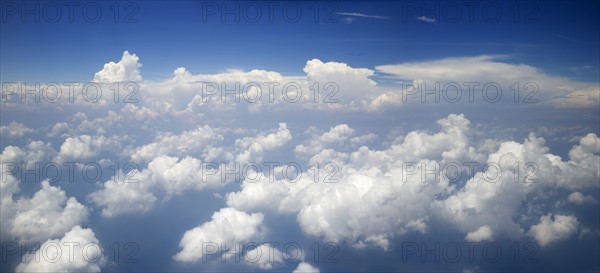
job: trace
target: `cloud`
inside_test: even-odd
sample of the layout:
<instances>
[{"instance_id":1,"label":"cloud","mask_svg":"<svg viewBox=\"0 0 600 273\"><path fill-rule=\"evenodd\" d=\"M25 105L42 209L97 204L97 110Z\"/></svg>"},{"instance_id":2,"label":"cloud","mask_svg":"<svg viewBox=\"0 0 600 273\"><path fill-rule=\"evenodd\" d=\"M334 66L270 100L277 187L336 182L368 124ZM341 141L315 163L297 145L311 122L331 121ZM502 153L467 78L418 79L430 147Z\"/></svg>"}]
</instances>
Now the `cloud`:
<instances>
[{"instance_id":1,"label":"cloud","mask_svg":"<svg viewBox=\"0 0 600 273\"><path fill-rule=\"evenodd\" d=\"M193 130L185 131L178 135L170 133L159 134L156 138L154 142L141 146L131 155L131 159L136 162L147 162L158 156L164 155L171 156L185 156L189 154L202 153L210 152L212 146L220 143L225 137L212 127L205 125L205 126L194 129Z\"/></svg>"},{"instance_id":2,"label":"cloud","mask_svg":"<svg viewBox=\"0 0 600 273\"><path fill-rule=\"evenodd\" d=\"M523 214L521 207L534 208L551 201L531 196L544 196L558 188L577 189L597 188L599 177L597 163L600 157L594 153L597 136L592 134L582 138L581 143L572 149L570 161L563 161L557 156L549 153L543 139L531 135L521 143L505 141L491 149L485 140L479 148L470 142L470 121L462 115L451 115L437 121L441 131L434 133L413 131L398 139L388 148L381 150L372 150L366 147L361 147L353 151L341 151L329 148L319 151L310 158L309 164L334 162L338 168L328 169L327 174L334 173L338 183L325 183L321 180L315 180L313 171L303 172L295 183L282 178L271 181L266 176L257 180L244 180L240 191L228 193L226 197L228 206L247 211L259 211L268 210L283 214L296 214L297 221L304 233L335 242L345 241L357 247L373 244L388 250L390 246L390 239L411 232L425 233L429 228L429 221L433 218L463 232L469 240L489 240L496 237L519 238L527 226L528 218L539 214L536 210ZM349 129L344 126L337 126L316 139L349 139ZM462 169L462 179L451 183L443 167L449 164L458 164ZM413 164L421 169L413 175L405 175L408 170L405 164ZM480 165L470 172L464 164L472 162ZM515 164L526 173L515 178ZM423 168L434 170L432 174L424 175ZM483 164L498 167L482 169ZM275 174L283 169L275 168Z\"/></svg>"},{"instance_id":3,"label":"cloud","mask_svg":"<svg viewBox=\"0 0 600 273\"><path fill-rule=\"evenodd\" d=\"M322 151L327 148L335 148L339 150L350 150L347 148L355 148L376 138L376 134L369 133L364 135L356 136L355 135L356 130L350 127L346 124L339 124L329 130L321 135L312 135L306 143L297 145L294 150L299 156L312 156Z\"/></svg>"},{"instance_id":4,"label":"cloud","mask_svg":"<svg viewBox=\"0 0 600 273\"><path fill-rule=\"evenodd\" d=\"M354 17L369 18L378 19L389 20L392 18L388 17L375 15L368 15L363 13L349 12L337 12L338 15L350 16Z\"/></svg>"},{"instance_id":5,"label":"cloud","mask_svg":"<svg viewBox=\"0 0 600 273\"><path fill-rule=\"evenodd\" d=\"M435 23L438 21L434 18L433 18L425 16L420 16L416 18L418 19L417 20L427 23Z\"/></svg>"},{"instance_id":6,"label":"cloud","mask_svg":"<svg viewBox=\"0 0 600 273\"><path fill-rule=\"evenodd\" d=\"M513 83L518 82L520 92L517 98L522 101L535 92L534 98L539 99L541 103L550 102L555 107L599 107L598 85L594 83L578 82L565 77L550 75L532 66L524 64L513 64L500 61L508 56L482 55L473 57L452 57L435 60L376 66L375 70L379 73L387 74L398 79L411 81L422 89L442 91L444 85L450 83L458 83L462 90L462 101L468 101L468 87L463 84L471 82L478 83L473 96L480 102L483 101L481 88L488 83L497 83L503 91L503 98L513 98L513 89L518 88ZM436 83L440 83L440 87L435 87Z\"/></svg>"},{"instance_id":7,"label":"cloud","mask_svg":"<svg viewBox=\"0 0 600 273\"><path fill-rule=\"evenodd\" d=\"M98 71L95 75L93 81L96 82L102 82L109 83L113 82L134 81L141 81L142 77L140 73L140 67L142 66L139 62L139 58L136 54L131 54L127 51L124 51L121 60L117 63L111 61L111 62L105 64L102 70Z\"/></svg>"},{"instance_id":8,"label":"cloud","mask_svg":"<svg viewBox=\"0 0 600 273\"><path fill-rule=\"evenodd\" d=\"M354 68L345 63L335 62L323 62L318 59L313 59L306 62L304 70L308 77L310 87L315 83L319 83L323 99L319 101L324 101L326 96L335 90L339 90L334 98L338 98L340 103L349 103L354 100L357 104L362 99L372 96L374 89L377 83L369 78L375 74L373 70L365 68ZM337 87L330 86L326 87L326 83L334 83Z\"/></svg>"},{"instance_id":9,"label":"cloud","mask_svg":"<svg viewBox=\"0 0 600 273\"><path fill-rule=\"evenodd\" d=\"M10 222L10 233L21 241L26 243L42 241L65 233L72 227L86 221L88 214L86 207L78 202L74 197L67 198L66 193L59 188L51 186L47 180L41 182L42 188L34 194L32 198L21 198L17 200L15 206L14 218Z\"/></svg>"},{"instance_id":10,"label":"cloud","mask_svg":"<svg viewBox=\"0 0 600 273\"><path fill-rule=\"evenodd\" d=\"M149 211L154 205L157 199L150 190L151 185L150 172L146 170L144 171L132 170L125 174L120 169L117 174L103 184L102 189L92 193L88 197L92 202L98 206L103 207L102 212L102 216L107 217L114 217L122 214L133 213L143 213Z\"/></svg>"},{"instance_id":11,"label":"cloud","mask_svg":"<svg viewBox=\"0 0 600 273\"><path fill-rule=\"evenodd\" d=\"M251 214L231 208L224 208L219 211L214 213L211 220L197 227L185 232L180 242L181 251L174 256L174 259L181 262L195 262L204 257L215 253L206 252L208 244L216 244L222 252L226 250L219 247L223 244L228 248L233 248L236 243L241 243L258 239L262 236L265 230L263 223L264 216L260 213L253 213Z\"/></svg>"},{"instance_id":12,"label":"cloud","mask_svg":"<svg viewBox=\"0 0 600 273\"><path fill-rule=\"evenodd\" d=\"M21 123L15 122L10 122L9 125L4 126L0 126L0 135L5 136L12 138L21 137L28 133L31 133L35 131Z\"/></svg>"},{"instance_id":13,"label":"cloud","mask_svg":"<svg viewBox=\"0 0 600 273\"><path fill-rule=\"evenodd\" d=\"M305 262L300 262L297 267L292 273L319 273L320 271L320 270Z\"/></svg>"},{"instance_id":14,"label":"cloud","mask_svg":"<svg viewBox=\"0 0 600 273\"><path fill-rule=\"evenodd\" d=\"M249 264L257 267L261 269L268 270L281 265L284 262L283 257L283 253L276 248L271 245L267 243L268 244L263 244L249 251L244 254L244 261Z\"/></svg>"},{"instance_id":15,"label":"cloud","mask_svg":"<svg viewBox=\"0 0 600 273\"><path fill-rule=\"evenodd\" d=\"M83 160L92 158L98 155L104 149L118 149L120 145L119 139L115 137L96 136L84 135L66 138L63 144L61 145L57 160L62 162L67 161Z\"/></svg>"},{"instance_id":16,"label":"cloud","mask_svg":"<svg viewBox=\"0 0 600 273\"><path fill-rule=\"evenodd\" d=\"M400 180L402 163L414 160L418 162L427 158L441 160L456 160L473 158L476 154L467 147L465 133L468 129L469 121L461 115L452 115L438 122L442 128L442 132L435 134L427 134L423 132L413 132L407 135L401 143L382 151L373 151L364 146L348 154L331 150L325 150L311 158L310 164L330 162L336 162L338 167L335 173L338 183L315 182L314 176L310 171L302 174L297 182L291 183L283 178L273 182L264 176L258 181L244 180L241 191L227 194L227 204L232 207L249 211L271 210L281 213L292 213L297 215L297 220L301 228L306 234L320 237L335 242L346 241L355 246L370 244L376 245L385 249L389 248L391 238L411 231L426 232L429 213L430 200L449 185L445 182L435 183L431 181L423 183L420 176L412 176L405 184ZM336 141L341 138L348 139L349 127L341 125L334 128L321 136L322 140ZM327 174L331 173L333 169L329 168Z\"/></svg>"},{"instance_id":17,"label":"cloud","mask_svg":"<svg viewBox=\"0 0 600 273\"><path fill-rule=\"evenodd\" d=\"M22 148L14 146L6 146L0 156L1 162L17 163L15 164L25 163L26 168L33 168L35 165L35 163L40 163L45 161L56 155L56 151L55 151L50 143L45 143L41 141L32 141L28 144Z\"/></svg>"},{"instance_id":18,"label":"cloud","mask_svg":"<svg viewBox=\"0 0 600 273\"><path fill-rule=\"evenodd\" d=\"M261 162L263 153L267 151L282 147L292 139L292 135L288 129L286 123L279 123L279 127L276 133L266 135L261 135L239 139L235 140L235 145L240 151L236 156L236 161L241 163L252 162Z\"/></svg>"},{"instance_id":19,"label":"cloud","mask_svg":"<svg viewBox=\"0 0 600 273\"><path fill-rule=\"evenodd\" d=\"M566 239L577 231L579 223L576 217L569 215L553 215L549 213L549 214L542 216L538 224L531 226L529 234L532 235L540 246L546 246L552 243Z\"/></svg>"},{"instance_id":20,"label":"cloud","mask_svg":"<svg viewBox=\"0 0 600 273\"><path fill-rule=\"evenodd\" d=\"M465 240L469 242L474 242L489 241L493 239L492 237L493 233L490 227L486 225L485 225L472 232L470 232L466 235Z\"/></svg>"},{"instance_id":21,"label":"cloud","mask_svg":"<svg viewBox=\"0 0 600 273\"><path fill-rule=\"evenodd\" d=\"M48 240L42 244L38 250L33 253L25 254L24 259L16 268L16 272L100 272L102 265L107 261L103 254L99 242L94 233L91 229L84 229L77 225L64 234L61 239Z\"/></svg>"},{"instance_id":22,"label":"cloud","mask_svg":"<svg viewBox=\"0 0 600 273\"><path fill-rule=\"evenodd\" d=\"M568 201L572 203L580 205L583 204L592 204L596 203L596 199L594 197L586 195L581 194L583 193L577 192L572 192L568 197Z\"/></svg>"}]
</instances>

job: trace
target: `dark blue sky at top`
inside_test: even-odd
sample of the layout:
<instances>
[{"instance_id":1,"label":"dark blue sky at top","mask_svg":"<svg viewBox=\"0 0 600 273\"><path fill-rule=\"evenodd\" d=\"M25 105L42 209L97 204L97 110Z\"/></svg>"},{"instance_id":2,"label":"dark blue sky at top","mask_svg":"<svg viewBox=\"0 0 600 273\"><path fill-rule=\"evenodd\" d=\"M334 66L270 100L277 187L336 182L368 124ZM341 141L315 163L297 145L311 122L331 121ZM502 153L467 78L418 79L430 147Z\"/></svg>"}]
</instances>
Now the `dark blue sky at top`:
<instances>
[{"instance_id":1,"label":"dark blue sky at top","mask_svg":"<svg viewBox=\"0 0 600 273\"><path fill-rule=\"evenodd\" d=\"M510 55L508 62L532 65L548 73L588 81L598 81L600 22L598 16L598 1L520 1L456 2L452 1L316 2L274 2L143 1L118 3L119 13L115 18L115 2L98 2L103 13L96 22L87 22L85 14L93 20L95 8L89 6L86 14L82 10L88 1L74 7L73 22L68 18L68 8L59 0L62 14L56 23L49 22L54 16L54 6L48 6L36 23L34 15L26 15L24 24L20 13L23 6L33 10L36 2L3 1L2 8L3 18L0 37L2 46L1 61L3 81L51 81L88 80L109 60L117 61L124 50L137 54L142 64L142 74L145 79L163 79L169 77L175 68L182 66L194 73L216 73L231 69L260 69L273 70L289 75L301 75L306 61L313 58L329 61L345 62L354 67L373 68L377 65L486 54ZM384 19L356 17L350 24L338 12L358 13L388 17ZM233 14L227 14L223 23L220 11L224 8L238 8L239 23ZM416 20L419 15L437 19L437 23L426 23ZM302 14L297 22L292 22L296 5L300 7ZM262 10L258 22L253 23L257 5ZM209 7L216 4L217 14L207 14ZM269 19L269 3L273 3L273 21ZM10 13L16 3L17 14ZM495 21L497 6L501 13ZM460 8L460 16L455 13L455 7ZM469 3L475 5L470 13Z\"/></svg>"}]
</instances>

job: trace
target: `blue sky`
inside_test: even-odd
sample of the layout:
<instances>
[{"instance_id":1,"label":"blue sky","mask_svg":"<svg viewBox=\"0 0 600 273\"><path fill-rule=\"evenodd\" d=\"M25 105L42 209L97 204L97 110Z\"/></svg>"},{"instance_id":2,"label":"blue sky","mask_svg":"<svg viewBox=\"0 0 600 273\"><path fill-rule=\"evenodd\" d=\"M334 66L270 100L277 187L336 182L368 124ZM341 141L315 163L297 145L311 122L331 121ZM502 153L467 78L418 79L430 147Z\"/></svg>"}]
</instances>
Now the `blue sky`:
<instances>
[{"instance_id":1,"label":"blue sky","mask_svg":"<svg viewBox=\"0 0 600 273\"><path fill-rule=\"evenodd\" d=\"M248 2L180 1L80 2L2 1L0 6L1 154L0 209L1 271L32 272L233 272L496 272L500 271L597 272L600 234L600 4L593 1L446 1ZM83 259L86 245L102 247L96 260ZM54 259L45 254L57 244L63 252ZM69 259L67 245L74 244L74 259ZM292 260L297 245L304 254ZM88 95L100 89L97 101ZM16 251L18 245L30 253Z\"/></svg>"},{"instance_id":2,"label":"blue sky","mask_svg":"<svg viewBox=\"0 0 600 273\"><path fill-rule=\"evenodd\" d=\"M524 62L551 72L589 80L597 80L597 66L580 72L568 69L595 65L599 55L597 3L590 1L540 3L536 2L498 3L502 13L497 22L491 23L494 5L486 14L483 4L474 7L471 23L466 4L460 4L461 16L453 23L453 2L392 2L335 2L329 6L325 3L301 2L304 13L297 23L291 23L283 16L282 5L274 7L273 23L269 22L265 5L257 24L245 19L244 3L228 2L229 7L240 5L239 24L230 13L224 23L219 15L206 15L206 20L202 19L203 2L177 1L167 4L161 1L138 2L139 11L122 7L120 23L114 23L114 12L108 3L101 5L105 14L95 23L86 22L80 7L74 11L74 24L68 21L66 10L58 23L36 23L32 17L22 23L19 15L8 15L2 30L3 45L2 66L12 68L3 75L18 80L26 80L34 75L38 78L50 68L62 79L87 80L86 76L98 69L97 63L115 57L115 53L127 49L145 58L144 71L151 77L160 78L164 72L182 65L197 73L222 71L231 67L249 69L258 68L279 70L297 74L302 72L298 69L307 59L316 58L340 61L363 67L370 67L380 64L458 56L489 54L514 54L513 63ZM439 16L435 24L421 22L406 9L416 3L417 11L429 10L429 17ZM351 23L344 23L349 16L334 14L328 18L336 9L340 12L372 14L383 16L390 19L357 18ZM320 23L314 23L314 10L311 6L318 6L321 13ZM138 22L122 23L129 11L133 12L131 19ZM329 19L339 23L322 23ZM90 56L91 51L99 53Z\"/></svg>"}]
</instances>

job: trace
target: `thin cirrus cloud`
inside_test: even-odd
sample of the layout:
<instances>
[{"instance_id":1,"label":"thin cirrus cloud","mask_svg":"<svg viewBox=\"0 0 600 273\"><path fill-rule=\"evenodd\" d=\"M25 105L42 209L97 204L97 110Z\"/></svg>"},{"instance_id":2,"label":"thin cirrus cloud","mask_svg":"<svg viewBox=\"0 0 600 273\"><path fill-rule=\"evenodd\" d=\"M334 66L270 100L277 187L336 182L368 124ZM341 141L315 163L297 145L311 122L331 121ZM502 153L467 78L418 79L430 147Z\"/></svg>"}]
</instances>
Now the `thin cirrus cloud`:
<instances>
[{"instance_id":1,"label":"thin cirrus cloud","mask_svg":"<svg viewBox=\"0 0 600 273\"><path fill-rule=\"evenodd\" d=\"M425 16L421 16L417 17L417 20L427 23L435 23L438 21L434 18Z\"/></svg>"},{"instance_id":2,"label":"thin cirrus cloud","mask_svg":"<svg viewBox=\"0 0 600 273\"><path fill-rule=\"evenodd\" d=\"M338 12L337 14L339 15L364 18L369 18L386 20L390 20L392 18L390 17L375 15L370 15L362 13L352 12Z\"/></svg>"}]
</instances>

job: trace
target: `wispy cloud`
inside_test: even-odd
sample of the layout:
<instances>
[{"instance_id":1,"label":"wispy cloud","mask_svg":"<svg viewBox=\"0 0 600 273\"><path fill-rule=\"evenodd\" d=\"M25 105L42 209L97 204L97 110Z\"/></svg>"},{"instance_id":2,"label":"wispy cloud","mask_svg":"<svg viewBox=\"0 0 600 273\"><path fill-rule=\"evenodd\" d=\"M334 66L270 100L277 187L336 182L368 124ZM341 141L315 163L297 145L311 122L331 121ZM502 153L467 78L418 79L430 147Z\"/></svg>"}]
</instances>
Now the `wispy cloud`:
<instances>
[{"instance_id":1,"label":"wispy cloud","mask_svg":"<svg viewBox=\"0 0 600 273\"><path fill-rule=\"evenodd\" d=\"M337 14L339 15L350 16L368 18L381 19L385 20L389 20L392 18L383 16L375 15L370 15L362 13L346 12L338 12Z\"/></svg>"},{"instance_id":2,"label":"wispy cloud","mask_svg":"<svg viewBox=\"0 0 600 273\"><path fill-rule=\"evenodd\" d=\"M416 18L419 20L427 23L435 23L438 21L434 18L432 18L425 16L421 16Z\"/></svg>"}]
</instances>

